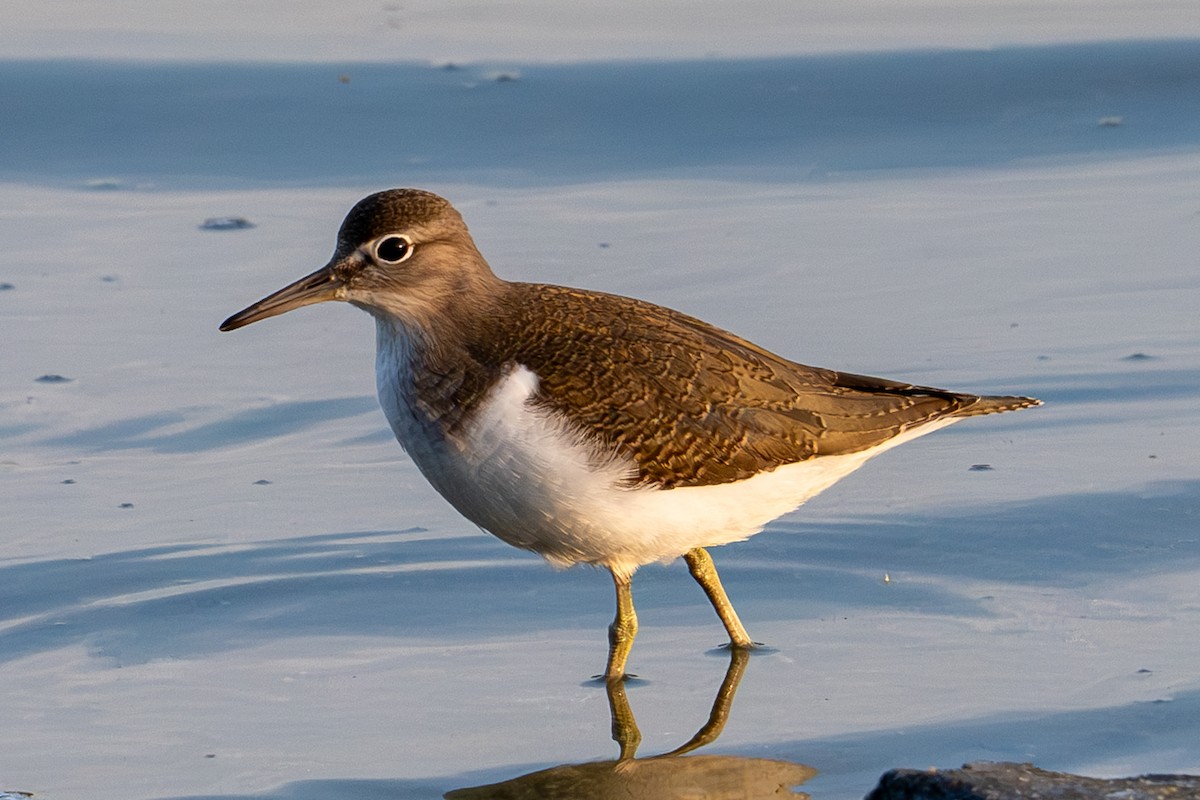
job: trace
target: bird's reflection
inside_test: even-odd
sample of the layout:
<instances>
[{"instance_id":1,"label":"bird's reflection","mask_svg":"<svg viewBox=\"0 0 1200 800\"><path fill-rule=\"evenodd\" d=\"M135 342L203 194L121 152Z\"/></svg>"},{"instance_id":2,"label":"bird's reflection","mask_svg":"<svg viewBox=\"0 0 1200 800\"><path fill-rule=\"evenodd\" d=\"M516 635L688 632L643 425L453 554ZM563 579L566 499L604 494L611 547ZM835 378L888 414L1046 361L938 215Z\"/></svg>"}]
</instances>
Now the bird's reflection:
<instances>
[{"instance_id":1,"label":"bird's reflection","mask_svg":"<svg viewBox=\"0 0 1200 800\"><path fill-rule=\"evenodd\" d=\"M705 724L685 743L666 753L641 759L635 755L642 738L622 682L606 683L612 723L613 738L620 748L617 760L562 765L520 776L504 782L455 790L445 794L446 800L567 800L574 798L638 800L668 800L672 798L772 798L785 797L808 800L809 795L793 789L817 773L812 767L786 761L721 755L685 755L716 740L726 724L735 693L746 669L749 651L731 648L729 666Z\"/></svg>"}]
</instances>

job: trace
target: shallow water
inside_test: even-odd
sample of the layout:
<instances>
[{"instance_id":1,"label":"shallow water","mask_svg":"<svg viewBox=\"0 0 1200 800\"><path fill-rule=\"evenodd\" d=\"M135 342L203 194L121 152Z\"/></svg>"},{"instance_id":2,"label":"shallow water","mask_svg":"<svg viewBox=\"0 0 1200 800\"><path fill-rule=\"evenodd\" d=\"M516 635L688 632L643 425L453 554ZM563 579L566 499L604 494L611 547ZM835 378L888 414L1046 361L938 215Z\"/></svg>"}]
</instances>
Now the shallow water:
<instances>
[{"instance_id":1,"label":"shallow water","mask_svg":"<svg viewBox=\"0 0 1200 800\"><path fill-rule=\"evenodd\" d=\"M17 146L0 183L2 366L0 397L0 671L0 788L59 798L423 798L489 784L598 786L700 775L770 777L769 760L815 798L861 798L884 770L997 759L1094 774L1200 771L1200 687L1198 630L1200 389L1196 81L1188 43L966 54L522 69L520 82L462 87L467 76L407 66L354 69L360 114L393 90L438 122L413 134L432 159L415 165L379 130L346 140L343 88L313 68L0 63L4 89L44 115L16 120ZM616 759L610 696L589 678L603 668L612 584L595 570L557 571L472 529L433 493L390 438L373 396L372 322L351 308L318 306L228 335L215 330L225 315L325 262L344 210L368 190L417 181L452 198L500 275L622 292L678 307L805 362L974 391L1034 393L1047 407L964 423L887 454L750 541L713 551L729 593L754 638L771 646L747 663L719 737L694 753L618 769L567 766ZM709 718L731 663L716 619L681 564L645 567L633 584L641 624L626 698L641 735L639 759L688 743ZM719 93L662 114L649 97L695 82L729 93L823 70L841 80L811 130L749 104L724 121ZM514 119L543 119L502 148L478 125L477 90ZM1125 84L1084 69L1046 85L1067 57L1129 66ZM892 68L904 93L884 102L867 90ZM616 102L648 122L629 133L605 111ZM203 220L235 215L255 228L201 231ZM284 87L275 106L253 107L268 78ZM82 103L124 83L128 102ZM581 123L556 139L549 111ZM776 159L811 148L814 168ZM1021 124L1000 125L1003 108L1024 108ZM944 98L978 87L961 109ZM938 57L976 70L942 72ZM77 126L54 131L72 106Z\"/></svg>"},{"instance_id":2,"label":"shallow water","mask_svg":"<svg viewBox=\"0 0 1200 800\"><path fill-rule=\"evenodd\" d=\"M1126 153L1193 145L1200 136L1200 99L1192 89L1200 79L1200 42L1184 40L762 58L523 65L518 72L471 65L450 69L417 63L245 64L42 61L0 61L0 103L8 112L0 179L38 182L98 180L98 188L143 184L170 186L375 182L409 184L453 180L507 185L558 185L646 176L732 177L790 184L863 171L993 165L1034 158Z\"/></svg>"}]
</instances>

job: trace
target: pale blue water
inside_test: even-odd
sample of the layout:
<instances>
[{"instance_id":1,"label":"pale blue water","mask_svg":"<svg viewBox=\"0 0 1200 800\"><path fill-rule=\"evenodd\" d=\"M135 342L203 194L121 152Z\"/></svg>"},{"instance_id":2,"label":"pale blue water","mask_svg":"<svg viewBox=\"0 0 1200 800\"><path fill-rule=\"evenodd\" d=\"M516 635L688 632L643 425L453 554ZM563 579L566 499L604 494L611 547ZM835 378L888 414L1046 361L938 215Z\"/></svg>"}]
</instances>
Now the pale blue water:
<instances>
[{"instance_id":1,"label":"pale blue water","mask_svg":"<svg viewBox=\"0 0 1200 800\"><path fill-rule=\"evenodd\" d=\"M415 184L454 180L510 185L567 183L659 174L691 174L788 182L868 170L997 165L1032 158L1126 153L1192 146L1200 137L1200 43L1186 40L1009 48L981 51L911 52L740 60L598 63L521 66L514 81L497 81L486 65L451 69L412 64L280 65L161 64L57 61L0 63L0 108L5 108L0 179L60 183L112 176L164 186L243 186L262 182ZM1104 118L1122 118L1117 128L1099 125Z\"/></svg>"},{"instance_id":2,"label":"pale blue water","mask_svg":"<svg viewBox=\"0 0 1200 800\"><path fill-rule=\"evenodd\" d=\"M459 184L482 230L537 265L557 252L567 284L602 275L669 287L743 331L765 324L804 357L806 340L887 360L910 337L921 344L902 366L958 388L1003 389L1042 396L1047 408L968 423L898 451L750 541L713 554L748 629L775 649L750 660L723 736L696 754L791 761L819 771L802 789L820 800L862 797L884 770L992 759L1115 773L1195 768L1200 699L1193 574L1200 568L1200 475L1195 457L1200 371L1195 234L1200 206L1187 170L1200 146L1200 42L1180 41L795 58L520 66L513 81L496 81L487 67L125 64L102 62L0 62L0 181L60 192L65 208L11 186L2 232L0 319L11 342L1 372L0 693L8 693L0 788L103 798L420 798L616 755L603 691L586 680L602 667L612 588L602 573L552 570L465 525L429 495L392 441L370 393L370 324L322 309L218 339L218 321L286 280L320 264L336 230L329 187ZM716 620L679 565L639 573L634 592L643 627L631 664L645 679L628 690L650 756L683 744L705 721L726 667ZM793 216L841 200L852 230L822 253L865 241L883 256L859 278L807 258L825 231ZM635 251L672 235L668 221L697 218L693 250ZM1175 153L1184 179L1121 173L1130 162ZM244 231L197 231L204 218L236 211L258 226ZM894 235L871 220L908 215L916 227ZM262 661L228 679L222 672L259 647ZM886 316L875 351L858 335ZM713 193L711 179L730 181L741 199ZM159 790L156 775L178 776L185 789ZM53 770L28 767L62 745ZM861 183L835 198L834 185L847 174ZM320 209L284 201L318 192ZM1003 234L974 238L998 217ZM78 213L99 213L102 237ZM61 369L70 383L35 383ZM963 242L971 259L946 257Z\"/></svg>"}]
</instances>

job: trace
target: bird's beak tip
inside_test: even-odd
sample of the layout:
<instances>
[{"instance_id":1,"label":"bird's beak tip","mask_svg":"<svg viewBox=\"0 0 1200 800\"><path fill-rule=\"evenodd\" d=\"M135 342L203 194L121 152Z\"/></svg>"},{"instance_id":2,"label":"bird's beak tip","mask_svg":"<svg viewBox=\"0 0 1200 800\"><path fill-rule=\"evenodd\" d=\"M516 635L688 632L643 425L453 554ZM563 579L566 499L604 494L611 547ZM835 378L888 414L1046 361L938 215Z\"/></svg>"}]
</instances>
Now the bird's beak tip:
<instances>
[{"instance_id":1,"label":"bird's beak tip","mask_svg":"<svg viewBox=\"0 0 1200 800\"><path fill-rule=\"evenodd\" d=\"M223 332L231 331L270 317L307 305L333 300L341 299L341 282L331 268L327 266L289 285L234 314L221 323L219 330Z\"/></svg>"}]
</instances>

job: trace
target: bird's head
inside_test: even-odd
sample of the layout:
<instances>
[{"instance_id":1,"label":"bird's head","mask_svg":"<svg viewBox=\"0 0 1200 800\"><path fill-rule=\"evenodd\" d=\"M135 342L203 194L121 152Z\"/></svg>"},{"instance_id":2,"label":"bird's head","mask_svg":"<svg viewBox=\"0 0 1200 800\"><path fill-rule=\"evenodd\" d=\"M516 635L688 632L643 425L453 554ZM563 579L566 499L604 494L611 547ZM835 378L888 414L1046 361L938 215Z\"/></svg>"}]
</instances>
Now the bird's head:
<instances>
[{"instance_id":1,"label":"bird's head","mask_svg":"<svg viewBox=\"0 0 1200 800\"><path fill-rule=\"evenodd\" d=\"M219 329L226 332L307 305L333 300L349 302L379 317L391 317L409 325L424 326L428 317L456 304L469 304L470 298L488 294L489 284L499 283L478 251L459 213L444 198L418 189L394 189L367 196L350 210L339 231L334 255L324 267L267 296L225 320Z\"/></svg>"}]
</instances>

